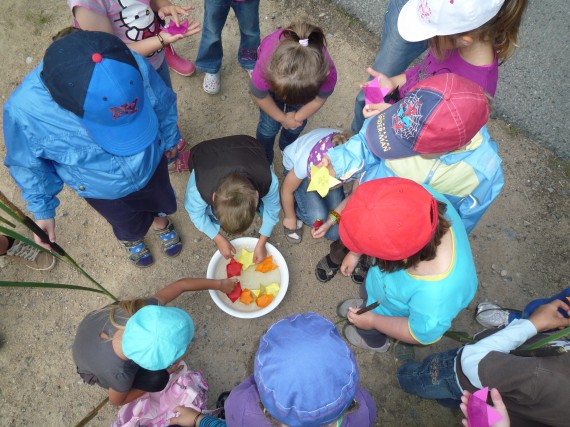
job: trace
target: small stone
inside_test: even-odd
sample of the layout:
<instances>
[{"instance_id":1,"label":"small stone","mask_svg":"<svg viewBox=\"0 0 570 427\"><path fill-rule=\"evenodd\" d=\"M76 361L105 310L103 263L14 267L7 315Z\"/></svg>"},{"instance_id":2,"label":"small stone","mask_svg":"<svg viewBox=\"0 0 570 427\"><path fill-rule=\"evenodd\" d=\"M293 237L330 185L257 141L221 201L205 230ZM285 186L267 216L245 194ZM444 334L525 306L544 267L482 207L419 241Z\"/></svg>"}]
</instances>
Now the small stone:
<instances>
[{"instance_id":1,"label":"small stone","mask_svg":"<svg viewBox=\"0 0 570 427\"><path fill-rule=\"evenodd\" d=\"M497 266L494 264L492 264L491 267L493 271L497 271Z\"/></svg>"},{"instance_id":2,"label":"small stone","mask_svg":"<svg viewBox=\"0 0 570 427\"><path fill-rule=\"evenodd\" d=\"M322 17L326 15L325 13L321 13L320 12L319 17Z\"/></svg>"},{"instance_id":3,"label":"small stone","mask_svg":"<svg viewBox=\"0 0 570 427\"><path fill-rule=\"evenodd\" d=\"M554 189L549 187L548 189L547 187L547 191L550 193L553 193L554 191Z\"/></svg>"},{"instance_id":4,"label":"small stone","mask_svg":"<svg viewBox=\"0 0 570 427\"><path fill-rule=\"evenodd\" d=\"M211 310L212 308L212 306L210 305L206 305L205 308L207 311Z\"/></svg>"},{"instance_id":5,"label":"small stone","mask_svg":"<svg viewBox=\"0 0 570 427\"><path fill-rule=\"evenodd\" d=\"M337 122L336 125L337 128L342 128L343 125L342 122Z\"/></svg>"},{"instance_id":6,"label":"small stone","mask_svg":"<svg viewBox=\"0 0 570 427\"><path fill-rule=\"evenodd\" d=\"M224 102L225 101L228 99L228 96L224 94L224 95L221 96L221 98Z\"/></svg>"},{"instance_id":7,"label":"small stone","mask_svg":"<svg viewBox=\"0 0 570 427\"><path fill-rule=\"evenodd\" d=\"M195 258L198 259L201 257L198 255L196 255Z\"/></svg>"},{"instance_id":8,"label":"small stone","mask_svg":"<svg viewBox=\"0 0 570 427\"><path fill-rule=\"evenodd\" d=\"M33 58L28 56L25 60L26 64L31 64L33 60Z\"/></svg>"},{"instance_id":9,"label":"small stone","mask_svg":"<svg viewBox=\"0 0 570 427\"><path fill-rule=\"evenodd\" d=\"M506 277L508 273L507 270L501 270L500 274L502 277Z\"/></svg>"}]
</instances>

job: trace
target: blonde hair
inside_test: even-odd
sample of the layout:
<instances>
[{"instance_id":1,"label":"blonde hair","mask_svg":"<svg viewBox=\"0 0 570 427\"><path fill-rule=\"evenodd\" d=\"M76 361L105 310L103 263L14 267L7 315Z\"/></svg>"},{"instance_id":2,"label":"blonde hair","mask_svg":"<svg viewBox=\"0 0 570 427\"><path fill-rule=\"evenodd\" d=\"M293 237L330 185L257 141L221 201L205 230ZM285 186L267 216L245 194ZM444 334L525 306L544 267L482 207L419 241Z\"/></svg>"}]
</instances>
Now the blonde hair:
<instances>
[{"instance_id":1,"label":"blonde hair","mask_svg":"<svg viewBox=\"0 0 570 427\"><path fill-rule=\"evenodd\" d=\"M429 45L437 58L442 59L446 57L455 46L455 41L463 36L468 35L481 40L488 40L492 42L493 49L496 53L500 65L512 55L518 46L517 41L519 28L529 0L506 0L496 16L478 28L464 33L445 36L436 36L429 40Z\"/></svg>"},{"instance_id":2,"label":"blonde hair","mask_svg":"<svg viewBox=\"0 0 570 427\"><path fill-rule=\"evenodd\" d=\"M219 184L214 196L213 205L215 213L223 229L228 232L234 234L240 233L246 230L252 224L259 202L259 196L250 180L243 176L238 174L231 174L224 178Z\"/></svg>"},{"instance_id":3,"label":"blonde hair","mask_svg":"<svg viewBox=\"0 0 570 427\"><path fill-rule=\"evenodd\" d=\"M109 310L109 321L115 328L120 329L124 329L126 322L124 324L118 322L115 316L118 310L122 310L125 314L124 319L128 320L132 316L139 310L143 307L147 305L147 300L139 298L137 299L120 301L105 308Z\"/></svg>"},{"instance_id":4,"label":"blonde hair","mask_svg":"<svg viewBox=\"0 0 570 427\"><path fill-rule=\"evenodd\" d=\"M289 104L296 105L305 104L313 100L319 93L320 88L329 73L329 64L325 56L326 40L324 33L320 28L305 22L293 22L283 30L278 46L272 55L271 60L265 72L264 76L276 98ZM300 41L307 40L307 45L301 44Z\"/></svg>"},{"instance_id":5,"label":"blonde hair","mask_svg":"<svg viewBox=\"0 0 570 427\"><path fill-rule=\"evenodd\" d=\"M331 140L333 147L336 147L343 144L349 139L349 135L347 131L341 131L343 132L335 133Z\"/></svg>"}]
</instances>

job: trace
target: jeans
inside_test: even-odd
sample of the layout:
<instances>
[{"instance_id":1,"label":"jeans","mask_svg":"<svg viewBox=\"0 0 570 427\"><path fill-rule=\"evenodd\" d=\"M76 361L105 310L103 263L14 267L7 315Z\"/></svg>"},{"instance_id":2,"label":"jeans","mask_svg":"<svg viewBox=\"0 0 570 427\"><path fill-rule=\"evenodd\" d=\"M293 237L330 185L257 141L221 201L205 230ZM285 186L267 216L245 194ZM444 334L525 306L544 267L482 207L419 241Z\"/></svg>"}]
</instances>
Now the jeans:
<instances>
[{"instance_id":1,"label":"jeans","mask_svg":"<svg viewBox=\"0 0 570 427\"><path fill-rule=\"evenodd\" d=\"M219 72L222 63L223 51L221 36L230 8L233 9L238 21L240 30L240 43L238 51L238 62L245 70L252 70L257 60L257 52L260 42L259 13L259 0L249 0L242 2L237 2L229 0L204 0L204 15L202 27L202 35L196 60L196 66L199 71L214 74Z\"/></svg>"},{"instance_id":2,"label":"jeans","mask_svg":"<svg viewBox=\"0 0 570 427\"><path fill-rule=\"evenodd\" d=\"M157 70L156 70L159 75L167 86L171 89L172 89L172 84L168 65L166 59L165 59Z\"/></svg>"},{"instance_id":3,"label":"jeans","mask_svg":"<svg viewBox=\"0 0 570 427\"><path fill-rule=\"evenodd\" d=\"M414 361L409 362L401 366L398 370L397 375L401 388L406 392L427 399L434 399L444 406L452 408L457 408L461 402L462 391L457 381L454 366L459 347L445 352L432 354L425 358L422 362Z\"/></svg>"},{"instance_id":4,"label":"jeans","mask_svg":"<svg viewBox=\"0 0 570 427\"><path fill-rule=\"evenodd\" d=\"M415 59L427 48L427 41L415 42L409 42L403 39L399 34L397 27L398 16L402 7L409 0L389 0L384 19L384 24L381 36L381 46L372 65L373 69L390 77L400 74L408 67L411 62ZM358 94L355 101L355 115L351 126L352 132L357 133L361 129L364 119L362 111L365 104L365 97L362 89Z\"/></svg>"},{"instance_id":5,"label":"jeans","mask_svg":"<svg viewBox=\"0 0 570 427\"><path fill-rule=\"evenodd\" d=\"M281 130L279 141L279 147L282 151L289 145L296 140L303 130L307 123L307 119L303 121L302 125L297 128L292 130L281 128L281 124L275 120L261 109L260 110L260 117L256 133L256 139L264 145L267 159L270 165L273 163L274 155L274 151L273 147L276 135ZM277 100L270 94L278 107L280 109L286 113L289 112L295 112L299 110L301 106L285 104L283 101Z\"/></svg>"},{"instance_id":6,"label":"jeans","mask_svg":"<svg viewBox=\"0 0 570 427\"><path fill-rule=\"evenodd\" d=\"M344 192L342 187L331 190L324 199L316 191L306 192L309 185L309 181L306 177L294 192L294 196L296 203L296 213L298 218L311 227L316 220L319 219L326 221L329 211L334 210L344 198ZM325 238L333 241L339 239L338 223L327 231Z\"/></svg>"}]
</instances>

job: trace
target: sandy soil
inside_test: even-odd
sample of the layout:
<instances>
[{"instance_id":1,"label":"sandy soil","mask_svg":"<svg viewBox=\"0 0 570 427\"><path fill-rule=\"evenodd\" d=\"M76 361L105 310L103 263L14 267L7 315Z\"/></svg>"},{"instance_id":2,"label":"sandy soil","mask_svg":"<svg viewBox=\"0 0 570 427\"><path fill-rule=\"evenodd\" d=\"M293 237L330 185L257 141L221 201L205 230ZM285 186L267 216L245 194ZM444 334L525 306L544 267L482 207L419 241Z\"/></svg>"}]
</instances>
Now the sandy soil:
<instances>
[{"instance_id":1,"label":"sandy soil","mask_svg":"<svg viewBox=\"0 0 570 427\"><path fill-rule=\"evenodd\" d=\"M569 285L569 165L501 120L491 120L489 128L503 155L506 183L504 191L470 237L480 279L480 288L472 304L458 316L453 328L473 332L480 330L470 314L478 301L489 299L511 307L520 307L533 297L549 295ZM40 425L55 426L74 425L106 395L101 388L84 385L75 371L70 350L78 322L89 312L110 302L97 294L68 291L2 289L0 301L0 413L5 426ZM251 321L231 318L214 305L207 292L184 295L175 303L191 313L196 323L196 337L187 361L192 368L203 370L210 384L211 405L222 390L230 390L252 372L252 360L260 334L274 321L296 312L316 311L335 320L336 303L359 294L356 286L347 278L337 277L327 284L318 283L312 274L317 261L327 252L327 243L307 237L299 247L287 244L278 225L271 239L287 260L291 276L289 290L281 305L268 315ZM97 280L122 299L151 294L180 276L202 277L216 246L193 227L182 205L188 174L172 176L172 183L178 195L179 211L173 218L186 244L179 258L170 261L159 254L157 242L151 236L147 240L157 259L155 266L141 271L129 266L107 223L68 188L61 193L61 205L57 212L58 240ZM357 84L365 79L365 70L377 49L377 40L352 18L334 9L327 1L284 1L264 0L260 14L262 36L295 19L308 19L324 28L339 75L338 88L322 110L310 120L307 130L319 127L348 127L350 123ZM201 91L202 75L183 78L173 74L173 84L178 96L181 130L191 146L206 139L239 133L254 134L258 113L247 92L248 76L236 63L238 32L236 19L231 15L224 33L225 58L222 73L222 92L212 97ZM0 2L0 20L4 29L0 42L4 59L0 63L0 92L3 102L26 74L38 64L54 33L71 23L70 14L63 0ZM370 391L378 406L377 425L459 425L458 413L401 392L394 373L397 366L391 353L377 354L356 349L362 385ZM58 264L51 272L43 274L9 263L0 270L1 279L54 282L90 285L66 264ZM6 168L0 168L0 190L22 207L21 197ZM199 38L177 43L178 52L194 59ZM91 425L110 425L117 411L108 404ZM456 343L445 339L431 347L417 351L419 356L453 347ZM247 235L256 235L259 225L257 221ZM196 17L201 17L201 4L197 4ZM0 152L3 158L5 147L0 143Z\"/></svg>"}]
</instances>

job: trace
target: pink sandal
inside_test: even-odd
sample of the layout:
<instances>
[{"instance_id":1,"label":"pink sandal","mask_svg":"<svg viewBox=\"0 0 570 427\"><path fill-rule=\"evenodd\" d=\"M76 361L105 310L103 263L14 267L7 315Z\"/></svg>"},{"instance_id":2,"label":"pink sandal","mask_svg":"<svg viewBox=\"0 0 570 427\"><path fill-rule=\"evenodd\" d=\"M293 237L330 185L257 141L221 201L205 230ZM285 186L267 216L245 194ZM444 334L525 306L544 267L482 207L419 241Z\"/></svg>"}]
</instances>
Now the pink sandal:
<instances>
[{"instance_id":1,"label":"pink sandal","mask_svg":"<svg viewBox=\"0 0 570 427\"><path fill-rule=\"evenodd\" d=\"M168 165L169 173L179 173L186 172L190 171L190 165L189 163L191 155L191 150L186 150L184 151L179 151L176 160Z\"/></svg>"}]
</instances>

